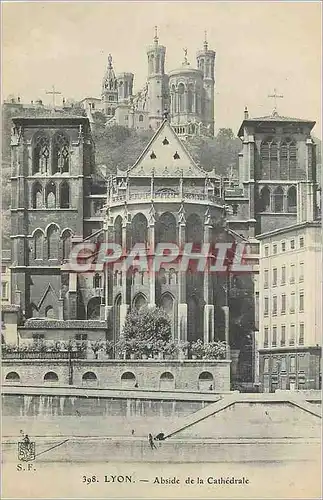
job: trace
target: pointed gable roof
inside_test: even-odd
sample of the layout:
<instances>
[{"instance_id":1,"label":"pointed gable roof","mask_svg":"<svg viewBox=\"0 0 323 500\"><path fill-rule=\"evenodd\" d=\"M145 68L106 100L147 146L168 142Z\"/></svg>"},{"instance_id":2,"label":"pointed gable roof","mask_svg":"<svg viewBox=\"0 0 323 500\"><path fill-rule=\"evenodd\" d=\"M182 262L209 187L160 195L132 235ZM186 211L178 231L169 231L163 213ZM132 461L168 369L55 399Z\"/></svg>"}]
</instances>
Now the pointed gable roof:
<instances>
[{"instance_id":1,"label":"pointed gable roof","mask_svg":"<svg viewBox=\"0 0 323 500\"><path fill-rule=\"evenodd\" d=\"M127 173L129 177L152 177L153 174L156 177L173 177L177 178L183 176L187 178L204 178L208 176L207 172L197 165L171 126L168 120L165 119L133 166L128 169ZM119 173L124 176L125 172Z\"/></svg>"}]
</instances>

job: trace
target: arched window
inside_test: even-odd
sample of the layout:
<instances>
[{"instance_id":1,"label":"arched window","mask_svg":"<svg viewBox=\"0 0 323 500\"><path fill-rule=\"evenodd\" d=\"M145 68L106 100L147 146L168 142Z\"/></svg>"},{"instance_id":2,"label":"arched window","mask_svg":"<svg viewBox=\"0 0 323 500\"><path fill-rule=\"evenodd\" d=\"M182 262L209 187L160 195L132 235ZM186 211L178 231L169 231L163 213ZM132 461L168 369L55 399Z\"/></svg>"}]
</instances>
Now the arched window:
<instances>
[{"instance_id":1,"label":"arched window","mask_svg":"<svg viewBox=\"0 0 323 500\"><path fill-rule=\"evenodd\" d=\"M39 260L43 259L43 232L40 230L36 230L34 234L34 259L38 259Z\"/></svg>"},{"instance_id":2,"label":"arched window","mask_svg":"<svg viewBox=\"0 0 323 500\"><path fill-rule=\"evenodd\" d=\"M193 110L193 88L191 84L188 89L187 100L188 104L188 108L187 110L190 114Z\"/></svg>"},{"instance_id":3,"label":"arched window","mask_svg":"<svg viewBox=\"0 0 323 500\"><path fill-rule=\"evenodd\" d=\"M270 178L274 180L278 180L279 179L278 158L278 146L277 142L273 141L272 142L270 146Z\"/></svg>"},{"instance_id":4,"label":"arched window","mask_svg":"<svg viewBox=\"0 0 323 500\"><path fill-rule=\"evenodd\" d=\"M155 68L155 72L158 73L160 72L160 56L157 54L155 61L156 61Z\"/></svg>"},{"instance_id":5,"label":"arched window","mask_svg":"<svg viewBox=\"0 0 323 500\"><path fill-rule=\"evenodd\" d=\"M148 230L148 226L146 217L143 214L139 213L133 217L132 222L131 228L132 238L132 243L133 247L136 243L145 243L147 242L148 234L147 235Z\"/></svg>"},{"instance_id":6,"label":"arched window","mask_svg":"<svg viewBox=\"0 0 323 500\"><path fill-rule=\"evenodd\" d=\"M96 273L93 279L93 288L102 288L102 276L100 274Z\"/></svg>"},{"instance_id":7,"label":"arched window","mask_svg":"<svg viewBox=\"0 0 323 500\"><path fill-rule=\"evenodd\" d=\"M94 374L96 373L91 372L87 372L82 375L82 381L85 382L90 382L97 381L98 379L98 377Z\"/></svg>"},{"instance_id":8,"label":"arched window","mask_svg":"<svg viewBox=\"0 0 323 500\"><path fill-rule=\"evenodd\" d=\"M69 208L70 206L70 191L69 186L67 182L63 182L60 187L60 208Z\"/></svg>"},{"instance_id":9,"label":"arched window","mask_svg":"<svg viewBox=\"0 0 323 500\"><path fill-rule=\"evenodd\" d=\"M292 213L297 211L297 195L296 188L295 186L291 186L288 190L287 195L287 204L288 212Z\"/></svg>"},{"instance_id":10,"label":"arched window","mask_svg":"<svg viewBox=\"0 0 323 500\"><path fill-rule=\"evenodd\" d=\"M280 150L280 178L283 180L287 180L289 177L289 144L285 141L281 143Z\"/></svg>"},{"instance_id":11,"label":"arched window","mask_svg":"<svg viewBox=\"0 0 323 500\"><path fill-rule=\"evenodd\" d=\"M114 223L114 227L115 243L119 245L122 245L122 220L121 216L117 216Z\"/></svg>"},{"instance_id":12,"label":"arched window","mask_svg":"<svg viewBox=\"0 0 323 500\"><path fill-rule=\"evenodd\" d=\"M53 319L55 316L54 308L51 306L47 306L45 309L45 317L51 319Z\"/></svg>"},{"instance_id":13,"label":"arched window","mask_svg":"<svg viewBox=\"0 0 323 500\"><path fill-rule=\"evenodd\" d=\"M274 212L283 212L284 208L284 192L283 190L279 185L275 190L273 194L274 200Z\"/></svg>"},{"instance_id":14,"label":"arched window","mask_svg":"<svg viewBox=\"0 0 323 500\"><path fill-rule=\"evenodd\" d=\"M143 122L144 118L143 115L139 115L139 122Z\"/></svg>"},{"instance_id":15,"label":"arched window","mask_svg":"<svg viewBox=\"0 0 323 500\"><path fill-rule=\"evenodd\" d=\"M266 186L262 188L260 192L259 209L260 212L270 211L270 189Z\"/></svg>"},{"instance_id":16,"label":"arched window","mask_svg":"<svg viewBox=\"0 0 323 500\"><path fill-rule=\"evenodd\" d=\"M261 144L260 148L261 170L260 178L263 179L270 179L270 149L271 139L265 139Z\"/></svg>"},{"instance_id":17,"label":"arched window","mask_svg":"<svg viewBox=\"0 0 323 500\"><path fill-rule=\"evenodd\" d=\"M58 259L59 257L59 230L57 226L55 225L51 225L53 226L50 226L47 232L47 241L48 259Z\"/></svg>"},{"instance_id":18,"label":"arched window","mask_svg":"<svg viewBox=\"0 0 323 500\"><path fill-rule=\"evenodd\" d=\"M175 380L173 374L170 372L163 372L160 377L160 381L159 386L160 390L173 390L175 387Z\"/></svg>"},{"instance_id":19,"label":"arched window","mask_svg":"<svg viewBox=\"0 0 323 500\"><path fill-rule=\"evenodd\" d=\"M125 387L134 387L136 383L136 379L135 375L131 372L127 371L129 372L124 372L121 376L121 385Z\"/></svg>"},{"instance_id":20,"label":"arched window","mask_svg":"<svg viewBox=\"0 0 323 500\"><path fill-rule=\"evenodd\" d=\"M213 390L214 388L214 379L213 375L209 372L205 371L200 374L198 380L198 386L199 390L207 391L209 390Z\"/></svg>"},{"instance_id":21,"label":"arched window","mask_svg":"<svg viewBox=\"0 0 323 500\"><path fill-rule=\"evenodd\" d=\"M199 303L198 299L194 294L188 298L187 305L187 327L188 331L187 333L189 341L194 341L201 337L202 309Z\"/></svg>"},{"instance_id":22,"label":"arched window","mask_svg":"<svg viewBox=\"0 0 323 500\"><path fill-rule=\"evenodd\" d=\"M53 140L53 151L52 170L53 175L58 172L63 173L69 171L69 139L63 132L59 132L54 135Z\"/></svg>"},{"instance_id":23,"label":"arched window","mask_svg":"<svg viewBox=\"0 0 323 500\"><path fill-rule=\"evenodd\" d=\"M71 238L72 240L72 232L69 230L65 230L62 235L63 253L63 258L64 260L68 259L71 251L72 243Z\"/></svg>"},{"instance_id":24,"label":"arched window","mask_svg":"<svg viewBox=\"0 0 323 500\"><path fill-rule=\"evenodd\" d=\"M175 216L169 212L164 212L160 217L156 225L156 243L176 243L177 239L177 226Z\"/></svg>"},{"instance_id":25,"label":"arched window","mask_svg":"<svg viewBox=\"0 0 323 500\"><path fill-rule=\"evenodd\" d=\"M49 145L50 141L48 136L42 133L35 136L33 143L32 169L32 174L38 173L43 174L49 172L49 149L50 151Z\"/></svg>"},{"instance_id":26,"label":"arched window","mask_svg":"<svg viewBox=\"0 0 323 500\"><path fill-rule=\"evenodd\" d=\"M176 285L177 283L177 273L175 269L174 268L170 268L172 269L169 269L169 284L172 285Z\"/></svg>"},{"instance_id":27,"label":"arched window","mask_svg":"<svg viewBox=\"0 0 323 500\"><path fill-rule=\"evenodd\" d=\"M56 208L56 186L54 182L52 181L48 183L46 187L46 208Z\"/></svg>"},{"instance_id":28,"label":"arched window","mask_svg":"<svg viewBox=\"0 0 323 500\"><path fill-rule=\"evenodd\" d=\"M203 240L203 225L200 217L196 214L192 214L187 218L186 229L186 242L189 242L195 244L201 244Z\"/></svg>"},{"instance_id":29,"label":"arched window","mask_svg":"<svg viewBox=\"0 0 323 500\"><path fill-rule=\"evenodd\" d=\"M32 208L42 208L43 204L43 193L41 184L37 182L37 183L34 184L32 190Z\"/></svg>"},{"instance_id":30,"label":"arched window","mask_svg":"<svg viewBox=\"0 0 323 500\"><path fill-rule=\"evenodd\" d=\"M178 111L179 113L184 112L184 94L185 90L184 83L183 85L182 83L178 85Z\"/></svg>"},{"instance_id":31,"label":"arched window","mask_svg":"<svg viewBox=\"0 0 323 500\"><path fill-rule=\"evenodd\" d=\"M100 319L100 309L101 301L100 297L94 297L89 300L87 307L87 319L98 320Z\"/></svg>"},{"instance_id":32,"label":"arched window","mask_svg":"<svg viewBox=\"0 0 323 500\"><path fill-rule=\"evenodd\" d=\"M297 153L296 146L295 142L291 142L289 145L289 179L292 180L296 180L297 164Z\"/></svg>"},{"instance_id":33,"label":"arched window","mask_svg":"<svg viewBox=\"0 0 323 500\"><path fill-rule=\"evenodd\" d=\"M134 299L134 303L133 301L134 307L138 310L139 310L147 305L147 301L144 295L140 293L139 294L138 293Z\"/></svg>"},{"instance_id":34,"label":"arched window","mask_svg":"<svg viewBox=\"0 0 323 500\"><path fill-rule=\"evenodd\" d=\"M15 383L16 382L20 382L20 377L18 373L16 372L10 372L6 375L5 379L7 382L11 382Z\"/></svg>"},{"instance_id":35,"label":"arched window","mask_svg":"<svg viewBox=\"0 0 323 500\"><path fill-rule=\"evenodd\" d=\"M47 382L58 382L58 375L54 372L47 372L44 377L44 381Z\"/></svg>"}]
</instances>

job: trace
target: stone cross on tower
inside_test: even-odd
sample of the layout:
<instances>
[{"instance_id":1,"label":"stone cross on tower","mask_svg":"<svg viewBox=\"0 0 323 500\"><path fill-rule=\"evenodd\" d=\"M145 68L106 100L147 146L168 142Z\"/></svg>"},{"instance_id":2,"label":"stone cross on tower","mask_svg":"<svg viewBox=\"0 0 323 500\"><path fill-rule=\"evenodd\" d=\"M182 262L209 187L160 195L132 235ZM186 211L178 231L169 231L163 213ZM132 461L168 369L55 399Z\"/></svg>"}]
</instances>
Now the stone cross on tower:
<instances>
[{"instance_id":1,"label":"stone cross on tower","mask_svg":"<svg viewBox=\"0 0 323 500\"><path fill-rule=\"evenodd\" d=\"M277 114L277 99L279 98L283 98L284 96L277 93L277 89L275 87L274 90L273 94L267 96L270 98L273 98L274 100L274 107L273 114Z\"/></svg>"},{"instance_id":2,"label":"stone cross on tower","mask_svg":"<svg viewBox=\"0 0 323 500\"><path fill-rule=\"evenodd\" d=\"M62 93L60 92L55 90L55 86L53 84L51 91L46 91L46 94L48 94L52 95L52 100L53 108L55 108L55 97L56 95L60 95Z\"/></svg>"}]
</instances>

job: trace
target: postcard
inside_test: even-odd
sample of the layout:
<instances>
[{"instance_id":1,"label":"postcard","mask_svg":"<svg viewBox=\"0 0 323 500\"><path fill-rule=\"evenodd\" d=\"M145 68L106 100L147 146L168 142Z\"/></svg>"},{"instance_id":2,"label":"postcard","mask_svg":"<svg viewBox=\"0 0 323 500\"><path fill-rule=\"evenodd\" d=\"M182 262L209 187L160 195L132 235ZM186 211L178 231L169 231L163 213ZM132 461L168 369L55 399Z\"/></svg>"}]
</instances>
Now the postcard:
<instances>
[{"instance_id":1,"label":"postcard","mask_svg":"<svg viewBox=\"0 0 323 500\"><path fill-rule=\"evenodd\" d=\"M321 497L322 368L322 226L321 110L322 10L320 2L108 2L2 2L2 156L1 391L2 499L70 499L89 498L132 499L277 499Z\"/></svg>"}]
</instances>

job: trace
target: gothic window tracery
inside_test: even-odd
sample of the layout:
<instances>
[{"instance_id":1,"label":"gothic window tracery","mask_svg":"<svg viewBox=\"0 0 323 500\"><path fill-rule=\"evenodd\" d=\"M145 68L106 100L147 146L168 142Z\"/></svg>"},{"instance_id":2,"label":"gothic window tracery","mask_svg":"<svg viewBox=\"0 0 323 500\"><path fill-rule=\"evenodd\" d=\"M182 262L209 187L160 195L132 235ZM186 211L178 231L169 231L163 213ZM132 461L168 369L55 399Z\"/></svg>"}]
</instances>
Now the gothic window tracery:
<instances>
[{"instance_id":1,"label":"gothic window tracery","mask_svg":"<svg viewBox=\"0 0 323 500\"><path fill-rule=\"evenodd\" d=\"M69 257L72 245L71 238L72 238L72 234L70 230L65 230L62 236L63 250L63 260L67 260Z\"/></svg>"},{"instance_id":2,"label":"gothic window tracery","mask_svg":"<svg viewBox=\"0 0 323 500\"><path fill-rule=\"evenodd\" d=\"M274 200L274 212L283 212L284 210L284 192L283 190L279 185L275 190L273 194Z\"/></svg>"},{"instance_id":3,"label":"gothic window tracery","mask_svg":"<svg viewBox=\"0 0 323 500\"><path fill-rule=\"evenodd\" d=\"M32 189L32 208L38 209L43 207L43 192L41 184L37 182L38 183L35 183Z\"/></svg>"},{"instance_id":4,"label":"gothic window tracery","mask_svg":"<svg viewBox=\"0 0 323 500\"><path fill-rule=\"evenodd\" d=\"M69 171L69 141L65 134L61 132L56 133L53 139L53 157L52 170L53 174L58 173L64 173Z\"/></svg>"},{"instance_id":5,"label":"gothic window tracery","mask_svg":"<svg viewBox=\"0 0 323 500\"><path fill-rule=\"evenodd\" d=\"M55 183L51 181L46 187L46 208L56 208L56 187Z\"/></svg>"},{"instance_id":6,"label":"gothic window tracery","mask_svg":"<svg viewBox=\"0 0 323 500\"><path fill-rule=\"evenodd\" d=\"M49 137L44 134L40 134L34 139L33 156L33 163L32 172L33 174L37 173L44 174L48 173L49 167Z\"/></svg>"},{"instance_id":7,"label":"gothic window tracery","mask_svg":"<svg viewBox=\"0 0 323 500\"><path fill-rule=\"evenodd\" d=\"M47 235L47 255L48 259L58 259L59 253L59 230L57 226L53 225L48 228Z\"/></svg>"},{"instance_id":8,"label":"gothic window tracery","mask_svg":"<svg viewBox=\"0 0 323 500\"><path fill-rule=\"evenodd\" d=\"M37 230L34 235L34 259L40 260L43 259L43 234L41 230Z\"/></svg>"}]
</instances>

